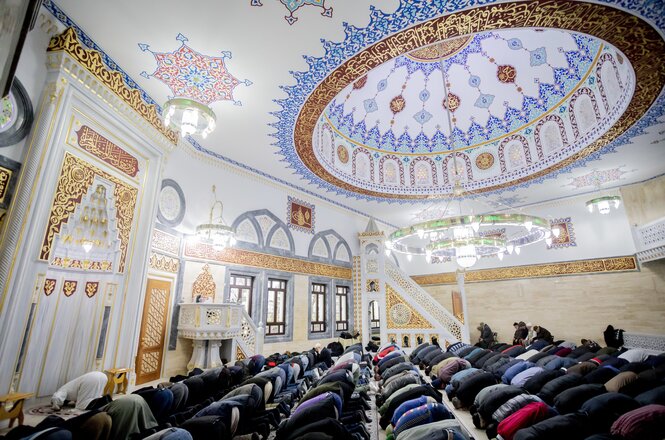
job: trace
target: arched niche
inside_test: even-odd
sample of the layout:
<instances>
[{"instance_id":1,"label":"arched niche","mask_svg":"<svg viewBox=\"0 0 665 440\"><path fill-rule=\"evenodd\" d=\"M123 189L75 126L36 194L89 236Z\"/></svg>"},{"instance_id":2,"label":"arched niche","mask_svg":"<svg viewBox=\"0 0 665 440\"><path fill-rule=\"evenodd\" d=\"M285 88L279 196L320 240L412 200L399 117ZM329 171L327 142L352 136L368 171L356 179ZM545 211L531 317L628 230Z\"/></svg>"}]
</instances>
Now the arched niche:
<instances>
[{"instance_id":1,"label":"arched niche","mask_svg":"<svg viewBox=\"0 0 665 440\"><path fill-rule=\"evenodd\" d=\"M309 258L332 263L350 264L352 255L351 250L346 241L336 231L329 229L318 233L313 236L310 242L308 253Z\"/></svg>"},{"instance_id":2,"label":"arched niche","mask_svg":"<svg viewBox=\"0 0 665 440\"><path fill-rule=\"evenodd\" d=\"M266 251L273 251L290 255L295 254L295 245L294 240L286 224L269 210L264 209L245 212L237 217L232 226L235 232L239 247L244 248Z\"/></svg>"}]
</instances>

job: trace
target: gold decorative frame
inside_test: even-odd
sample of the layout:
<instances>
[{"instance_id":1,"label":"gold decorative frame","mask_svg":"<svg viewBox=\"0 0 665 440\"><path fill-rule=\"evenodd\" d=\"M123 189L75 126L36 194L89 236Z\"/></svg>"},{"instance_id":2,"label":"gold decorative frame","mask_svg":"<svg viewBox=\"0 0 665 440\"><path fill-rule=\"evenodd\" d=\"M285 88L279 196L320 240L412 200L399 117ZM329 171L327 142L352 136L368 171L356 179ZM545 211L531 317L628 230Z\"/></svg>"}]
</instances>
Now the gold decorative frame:
<instances>
[{"instance_id":1,"label":"gold decorative frame","mask_svg":"<svg viewBox=\"0 0 665 440\"><path fill-rule=\"evenodd\" d=\"M113 183L117 223L120 242L120 256L118 268L118 272L124 272L126 257L138 193L138 189L90 164L69 152L65 152L59 177L39 258L44 261L48 261L51 255L53 240L56 234L60 231L62 224L66 223L80 201L94 181L95 176L99 176Z\"/></svg>"},{"instance_id":2,"label":"gold decorative frame","mask_svg":"<svg viewBox=\"0 0 665 440\"><path fill-rule=\"evenodd\" d=\"M474 33L504 29L533 27L538 28L558 28L591 35L613 45L627 56L635 71L637 85L633 97L626 110L615 124L594 142L563 161L530 175L508 182L476 190L483 192L492 191L516 185L541 177L571 164L599 150L620 135L642 117L657 97L665 84L665 63L654 63L665 51L665 42L654 28L642 19L629 13L606 5L569 0L532 0L492 4L438 17L393 34L365 49L349 59L324 79L309 96L300 111L294 130L294 143L298 155L308 169L324 180L338 187L354 192L382 198L426 199L432 196L423 194L414 195L394 194L372 191L357 187L334 176L318 162L312 144L312 135L318 119L324 109L343 88L365 75L373 68L396 57L437 42Z\"/></svg>"},{"instance_id":3,"label":"gold decorative frame","mask_svg":"<svg viewBox=\"0 0 665 440\"><path fill-rule=\"evenodd\" d=\"M465 275L465 282L482 282L529 278L554 277L552 276L593 274L632 271L639 271L636 260L634 256L625 256L612 258L583 260L554 263L540 264L468 271ZM455 272L437 274L412 276L413 280L420 285L457 284Z\"/></svg>"},{"instance_id":4,"label":"gold decorative frame","mask_svg":"<svg viewBox=\"0 0 665 440\"><path fill-rule=\"evenodd\" d=\"M68 54L113 92L170 141L175 146L178 142L178 133L165 127L155 105L147 104L142 98L138 90L129 88L124 82L121 74L106 68L98 51L85 49L79 41L74 29L69 27L62 33L52 38L47 49L48 53L61 51Z\"/></svg>"},{"instance_id":5,"label":"gold decorative frame","mask_svg":"<svg viewBox=\"0 0 665 440\"><path fill-rule=\"evenodd\" d=\"M386 304L387 326L390 329L425 329L434 328L432 324L410 305L393 289L386 283ZM407 323L396 323L392 316L391 310L395 305L400 305L407 308L410 312L409 319Z\"/></svg>"}]
</instances>

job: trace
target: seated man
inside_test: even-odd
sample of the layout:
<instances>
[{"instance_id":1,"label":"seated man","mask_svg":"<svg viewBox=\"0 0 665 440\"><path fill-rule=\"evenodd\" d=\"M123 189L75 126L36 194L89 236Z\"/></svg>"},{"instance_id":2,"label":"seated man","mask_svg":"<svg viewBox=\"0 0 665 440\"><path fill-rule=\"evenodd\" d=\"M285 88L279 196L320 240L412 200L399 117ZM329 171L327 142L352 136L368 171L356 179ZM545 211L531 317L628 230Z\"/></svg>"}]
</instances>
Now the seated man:
<instances>
[{"instance_id":1,"label":"seated man","mask_svg":"<svg viewBox=\"0 0 665 440\"><path fill-rule=\"evenodd\" d=\"M65 384L53 394L51 401L53 410L58 411L67 402L75 402L75 407L81 410L85 410L92 400L102 397L104 389L107 383L107 376L103 372L93 371L85 374Z\"/></svg>"},{"instance_id":2,"label":"seated man","mask_svg":"<svg viewBox=\"0 0 665 440\"><path fill-rule=\"evenodd\" d=\"M476 345L477 346L483 348L489 348L493 344L494 340L494 336L490 326L482 322L477 328L480 332L480 336Z\"/></svg>"}]
</instances>

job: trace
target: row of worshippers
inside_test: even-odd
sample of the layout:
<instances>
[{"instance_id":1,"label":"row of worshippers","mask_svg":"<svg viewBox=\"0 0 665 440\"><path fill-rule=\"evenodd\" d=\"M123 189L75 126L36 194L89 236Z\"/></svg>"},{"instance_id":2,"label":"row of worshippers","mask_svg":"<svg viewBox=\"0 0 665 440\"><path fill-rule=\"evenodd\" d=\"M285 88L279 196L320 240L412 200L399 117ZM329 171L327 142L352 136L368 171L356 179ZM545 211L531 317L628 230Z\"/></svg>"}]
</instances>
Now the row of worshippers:
<instances>
[{"instance_id":1,"label":"row of worshippers","mask_svg":"<svg viewBox=\"0 0 665 440\"><path fill-rule=\"evenodd\" d=\"M323 406L314 399L331 382L339 398L332 396L335 392L330 392L325 396L337 403L344 402L344 413L340 410L335 413L335 419L352 440L370 440L367 431L348 423L368 420L366 413L355 414L354 410L368 408L368 403L352 393L357 383L369 383L368 372L361 375L359 364L362 351L359 343L333 364L329 350L318 345L315 349L301 354L295 353L287 357L278 356L280 363L268 362L260 354L235 364L205 371L195 370L188 376L171 377L171 382L136 390L133 394L113 400L108 396L101 396L107 380L105 374L98 372L88 373L66 384L53 395L52 402L55 410L70 402L86 412L69 420L50 415L36 426L20 426L7 433L6 439L54 440L75 439L105 440L110 439L165 439L169 440L223 438L252 433L264 439L282 422L280 438L297 438L302 431L298 425L308 418L291 417L291 408L298 399L313 401L306 405L298 405L293 413L311 414ZM330 373L320 378L325 369ZM315 409L305 412L308 405ZM317 387L309 389L316 382Z\"/></svg>"},{"instance_id":2,"label":"row of worshippers","mask_svg":"<svg viewBox=\"0 0 665 440\"><path fill-rule=\"evenodd\" d=\"M504 440L559 439L665 439L665 353L655 355L643 349L622 350L612 347L602 347L590 341L579 346L571 342L548 343L535 341L531 346L496 344L486 349L462 343L453 344L445 351L424 343L414 349L410 357L411 363L420 366L432 381L430 385L443 390L456 408L469 410L476 427L486 430L488 438L499 438Z\"/></svg>"},{"instance_id":3,"label":"row of worshippers","mask_svg":"<svg viewBox=\"0 0 665 440\"><path fill-rule=\"evenodd\" d=\"M410 356L394 343L381 348L375 357L375 378L378 384L376 403L380 417L379 424L381 428L386 430L386 440L415 440L420 439L437 440L469 440L469 434L442 402L442 394L424 379L419 369L419 362L424 362L425 356L428 360L443 359L445 353L440 347L426 343L414 349ZM417 357L422 352L423 358Z\"/></svg>"},{"instance_id":4,"label":"row of worshippers","mask_svg":"<svg viewBox=\"0 0 665 440\"><path fill-rule=\"evenodd\" d=\"M105 439L149 438L151 434L157 438L180 439L201 436L197 434L208 431L227 434L249 431L268 436L270 426L277 426L283 414L289 414L289 403L305 392L307 385L319 370L311 368L317 363L325 368L333 363L328 355L313 351L287 358L279 365L261 372L266 361L261 354L240 362L234 366L212 369L204 372L196 368L189 376L172 377L171 382L137 390L131 395L112 400L110 396L101 396L108 379L103 372L90 372L63 385L52 397L53 410L58 410L67 403L75 405L76 409L89 411L66 421L56 416L49 416L37 426L20 426L9 432L6 439L66 439L70 438ZM265 405L271 402L280 402L272 409L267 411Z\"/></svg>"}]
</instances>

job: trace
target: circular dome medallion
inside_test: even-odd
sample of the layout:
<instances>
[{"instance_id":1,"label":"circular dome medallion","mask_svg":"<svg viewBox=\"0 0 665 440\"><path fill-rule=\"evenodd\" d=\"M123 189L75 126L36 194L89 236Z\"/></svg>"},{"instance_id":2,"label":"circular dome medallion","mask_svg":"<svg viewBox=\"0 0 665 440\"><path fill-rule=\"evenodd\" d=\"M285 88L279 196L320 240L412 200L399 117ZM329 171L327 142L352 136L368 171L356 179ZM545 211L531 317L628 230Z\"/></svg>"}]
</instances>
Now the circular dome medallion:
<instances>
[{"instance_id":1,"label":"circular dome medallion","mask_svg":"<svg viewBox=\"0 0 665 440\"><path fill-rule=\"evenodd\" d=\"M410 52L387 61L362 76L363 88L352 81L332 99L319 118L313 133L314 151L324 169L330 174L358 188L404 197L420 195L439 195L449 193L456 170L468 188L477 191L501 183L509 185L521 178L541 172L576 154L612 126L625 110L633 93L635 76L629 63L619 64L617 50L596 38L563 30L507 29L481 33L461 39L454 39L453 51L441 49L445 42ZM339 145L340 141L354 149L355 167L341 167L346 163L337 148L338 163L329 163L327 145ZM473 150L480 147L486 150L473 160ZM501 167L491 167L498 156ZM455 160L451 160L451 151L457 151ZM410 176L401 185L401 175Z\"/></svg>"},{"instance_id":2,"label":"circular dome medallion","mask_svg":"<svg viewBox=\"0 0 665 440\"><path fill-rule=\"evenodd\" d=\"M172 227L178 226L183 220L185 212L185 200L183 191L177 183L171 179L164 179L162 182L162 187L159 195L157 216L159 221L163 224Z\"/></svg>"},{"instance_id":3,"label":"circular dome medallion","mask_svg":"<svg viewBox=\"0 0 665 440\"><path fill-rule=\"evenodd\" d=\"M337 156L339 160L342 164L347 164L349 160L349 155L348 150L345 146L341 145L338 145L337 150Z\"/></svg>"},{"instance_id":4,"label":"circular dome medallion","mask_svg":"<svg viewBox=\"0 0 665 440\"><path fill-rule=\"evenodd\" d=\"M392 320L395 325L403 326L409 323L411 319L412 314L410 309L404 304L399 303L393 305L390 310L390 316Z\"/></svg>"},{"instance_id":5,"label":"circular dome medallion","mask_svg":"<svg viewBox=\"0 0 665 440\"><path fill-rule=\"evenodd\" d=\"M487 152L486 152L479 154L476 158L475 162L477 167L481 170L486 170L490 168L491 168L494 163L494 157L491 153Z\"/></svg>"},{"instance_id":6,"label":"circular dome medallion","mask_svg":"<svg viewBox=\"0 0 665 440\"><path fill-rule=\"evenodd\" d=\"M523 7L535 7L539 14L514 14L511 4L494 4L443 15L396 30L379 42L393 51L377 51L373 45L346 59L334 54L336 69L320 66L331 75L326 79L319 68L314 74L325 78L318 82L299 80L298 90L310 92L301 100L285 100L285 110L279 115L283 123L292 119L293 131L278 134L282 152L300 173L327 188L344 193L348 191L371 198L431 198L451 195L455 168L460 171L464 188L476 193L497 190L525 183L586 159L606 145L642 117L664 86L664 68L650 69L651 60L665 49L663 38L644 20L623 11L604 5L564 0L555 2L526 1ZM604 32L605 41L586 33L595 32L606 22L630 22L625 35ZM349 148L351 167L343 167L329 163L339 139ZM481 173L473 158L478 147L491 153L498 164ZM501 25L490 19L477 23L474 35L458 35L460 21L470 22L482 15L501 18ZM462 38L466 38L452 54L429 47ZM427 183L416 177L424 173L425 163L434 170ZM552 12L569 7L566 17ZM584 13L585 21L575 20L575 13ZM418 33L419 39L407 38L407 33ZM293 141L297 156L287 149ZM353 88L360 77L362 88ZM441 40L441 28L449 38ZM635 88L637 80L646 87Z\"/></svg>"}]
</instances>

